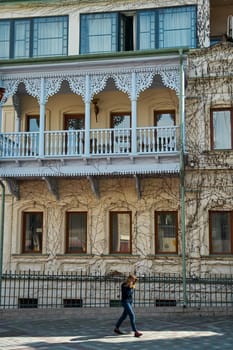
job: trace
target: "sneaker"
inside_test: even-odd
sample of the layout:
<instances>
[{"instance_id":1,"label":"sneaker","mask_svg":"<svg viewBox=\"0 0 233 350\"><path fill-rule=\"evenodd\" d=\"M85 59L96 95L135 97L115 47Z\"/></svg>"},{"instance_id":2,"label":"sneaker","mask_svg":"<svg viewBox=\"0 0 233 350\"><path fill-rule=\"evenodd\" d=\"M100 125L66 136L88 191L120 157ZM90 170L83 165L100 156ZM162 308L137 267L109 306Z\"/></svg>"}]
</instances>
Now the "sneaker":
<instances>
[{"instance_id":1,"label":"sneaker","mask_svg":"<svg viewBox=\"0 0 233 350\"><path fill-rule=\"evenodd\" d=\"M135 337L139 337L143 335L144 334L138 331L136 331L134 335Z\"/></svg>"},{"instance_id":2,"label":"sneaker","mask_svg":"<svg viewBox=\"0 0 233 350\"><path fill-rule=\"evenodd\" d=\"M116 329L115 327L114 332L119 335L123 335L125 333L121 332L117 327Z\"/></svg>"}]
</instances>

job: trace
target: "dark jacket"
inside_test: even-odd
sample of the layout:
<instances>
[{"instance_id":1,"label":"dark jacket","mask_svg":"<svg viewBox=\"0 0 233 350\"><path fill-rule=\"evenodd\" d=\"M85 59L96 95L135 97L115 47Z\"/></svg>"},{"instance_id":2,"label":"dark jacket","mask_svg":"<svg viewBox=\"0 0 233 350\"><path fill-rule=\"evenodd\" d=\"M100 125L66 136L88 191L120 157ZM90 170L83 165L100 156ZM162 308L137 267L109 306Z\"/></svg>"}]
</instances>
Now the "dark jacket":
<instances>
[{"instance_id":1,"label":"dark jacket","mask_svg":"<svg viewBox=\"0 0 233 350\"><path fill-rule=\"evenodd\" d=\"M125 282L121 285L121 288L122 296L121 301L124 302L131 303L132 305L133 299L134 288L131 288L127 286Z\"/></svg>"}]
</instances>

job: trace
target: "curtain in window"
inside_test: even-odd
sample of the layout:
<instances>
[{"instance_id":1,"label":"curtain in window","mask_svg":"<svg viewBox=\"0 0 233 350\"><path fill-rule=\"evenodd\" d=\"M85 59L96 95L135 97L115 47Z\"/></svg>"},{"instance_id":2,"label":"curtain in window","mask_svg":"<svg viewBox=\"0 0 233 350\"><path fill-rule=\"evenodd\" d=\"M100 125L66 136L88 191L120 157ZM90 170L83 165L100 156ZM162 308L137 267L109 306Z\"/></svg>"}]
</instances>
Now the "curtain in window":
<instances>
[{"instance_id":1,"label":"curtain in window","mask_svg":"<svg viewBox=\"0 0 233 350\"><path fill-rule=\"evenodd\" d=\"M213 133L214 149L231 149L231 118L230 111L214 111L213 114Z\"/></svg>"},{"instance_id":2,"label":"curtain in window","mask_svg":"<svg viewBox=\"0 0 233 350\"><path fill-rule=\"evenodd\" d=\"M30 53L29 51L30 49L30 22L27 20L23 21L19 20L21 21L15 21L14 26L14 33L15 38L14 47L14 57L17 58L24 58L29 57Z\"/></svg>"},{"instance_id":3,"label":"curtain in window","mask_svg":"<svg viewBox=\"0 0 233 350\"><path fill-rule=\"evenodd\" d=\"M163 48L176 47L180 47L184 46L189 47L194 45L192 38L192 22L193 12L188 10L184 8L180 9L174 9L166 9L162 10L159 16L159 47Z\"/></svg>"},{"instance_id":4,"label":"curtain in window","mask_svg":"<svg viewBox=\"0 0 233 350\"><path fill-rule=\"evenodd\" d=\"M10 52L10 22L8 21L2 21L0 24L0 59L2 59L9 58Z\"/></svg>"},{"instance_id":5,"label":"curtain in window","mask_svg":"<svg viewBox=\"0 0 233 350\"><path fill-rule=\"evenodd\" d=\"M81 53L89 53L108 52L112 52L117 51L117 13L102 13L98 14L85 15L81 16Z\"/></svg>"},{"instance_id":6,"label":"curtain in window","mask_svg":"<svg viewBox=\"0 0 233 350\"><path fill-rule=\"evenodd\" d=\"M157 230L158 234L158 251L161 252L176 252L176 214L172 213L163 213L159 214L158 215L158 226Z\"/></svg>"},{"instance_id":7,"label":"curtain in window","mask_svg":"<svg viewBox=\"0 0 233 350\"><path fill-rule=\"evenodd\" d=\"M170 113L162 112L160 113L156 113L155 124L155 126L162 127L167 127L174 126L174 121L175 117L174 113Z\"/></svg>"},{"instance_id":8,"label":"curtain in window","mask_svg":"<svg viewBox=\"0 0 233 350\"><path fill-rule=\"evenodd\" d=\"M111 230L112 236L111 240L112 244L111 251L113 253L130 253L130 214L128 213L111 213L111 226L112 224Z\"/></svg>"},{"instance_id":9,"label":"curtain in window","mask_svg":"<svg viewBox=\"0 0 233 350\"><path fill-rule=\"evenodd\" d=\"M184 7L174 7L149 11L140 11L138 14L138 49L148 49L165 48L180 47L184 46L189 47L196 47L196 10L195 6L188 6Z\"/></svg>"},{"instance_id":10,"label":"curtain in window","mask_svg":"<svg viewBox=\"0 0 233 350\"><path fill-rule=\"evenodd\" d=\"M34 20L34 33L33 52L33 56L46 56L65 55L67 47L67 17L57 17L55 18L39 18Z\"/></svg>"},{"instance_id":11,"label":"curtain in window","mask_svg":"<svg viewBox=\"0 0 233 350\"><path fill-rule=\"evenodd\" d=\"M120 252L123 253L129 253L130 251L130 217L128 213L124 214L118 214L118 234L120 238Z\"/></svg>"},{"instance_id":12,"label":"curtain in window","mask_svg":"<svg viewBox=\"0 0 233 350\"><path fill-rule=\"evenodd\" d=\"M155 24L156 26L155 17L155 13L153 12L142 12L138 14L138 21L139 37L138 48L139 50L148 49L152 49L156 47L155 38Z\"/></svg>"},{"instance_id":13,"label":"curtain in window","mask_svg":"<svg viewBox=\"0 0 233 350\"><path fill-rule=\"evenodd\" d=\"M114 138L113 136L114 142L114 152L119 153L129 152L130 151L131 143L131 131L130 127L131 121L131 116L126 114L126 115L117 114L117 113L113 115L112 116L112 125L114 129Z\"/></svg>"},{"instance_id":14,"label":"curtain in window","mask_svg":"<svg viewBox=\"0 0 233 350\"><path fill-rule=\"evenodd\" d=\"M43 213L24 213L25 223L24 229L25 241L24 252L41 252L42 250L42 238L43 218Z\"/></svg>"},{"instance_id":15,"label":"curtain in window","mask_svg":"<svg viewBox=\"0 0 233 350\"><path fill-rule=\"evenodd\" d=\"M119 252L120 250L120 238L118 224L118 215L116 214L112 214L112 229L111 227L112 233L112 252Z\"/></svg>"},{"instance_id":16,"label":"curtain in window","mask_svg":"<svg viewBox=\"0 0 233 350\"><path fill-rule=\"evenodd\" d=\"M231 244L230 233L231 229L230 220L230 213L225 212L227 213L211 213L212 241L212 253L230 253L231 251Z\"/></svg>"},{"instance_id":17,"label":"curtain in window","mask_svg":"<svg viewBox=\"0 0 233 350\"><path fill-rule=\"evenodd\" d=\"M85 213L69 213L68 230L68 252L72 253L73 252L78 252L82 253L86 252L86 248L87 222L87 214Z\"/></svg>"}]
</instances>

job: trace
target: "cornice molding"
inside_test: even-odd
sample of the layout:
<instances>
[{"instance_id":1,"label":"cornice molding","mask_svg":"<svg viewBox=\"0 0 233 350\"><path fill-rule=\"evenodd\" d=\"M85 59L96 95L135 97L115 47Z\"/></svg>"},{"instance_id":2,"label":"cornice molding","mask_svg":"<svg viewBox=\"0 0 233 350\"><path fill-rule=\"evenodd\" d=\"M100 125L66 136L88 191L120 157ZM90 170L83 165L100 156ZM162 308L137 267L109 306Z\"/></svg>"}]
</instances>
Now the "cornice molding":
<instances>
[{"instance_id":1,"label":"cornice molding","mask_svg":"<svg viewBox=\"0 0 233 350\"><path fill-rule=\"evenodd\" d=\"M89 164L81 166L70 165L61 165L59 166L55 164L54 165L39 167L27 167L27 168L18 166L13 168L8 167L4 168L0 168L0 178L41 178L49 180L49 184L52 184L51 178L68 177L85 177L90 176L89 180L94 180L90 177L95 176L103 176L136 175L146 175L179 174L180 169L179 164L179 160L175 161L170 163L163 163L151 162L148 164L142 163L134 164L130 163L122 165L118 164L101 164L97 166L96 164ZM94 192L98 193L97 186L93 183L94 187ZM51 190L55 195L56 191Z\"/></svg>"}]
</instances>

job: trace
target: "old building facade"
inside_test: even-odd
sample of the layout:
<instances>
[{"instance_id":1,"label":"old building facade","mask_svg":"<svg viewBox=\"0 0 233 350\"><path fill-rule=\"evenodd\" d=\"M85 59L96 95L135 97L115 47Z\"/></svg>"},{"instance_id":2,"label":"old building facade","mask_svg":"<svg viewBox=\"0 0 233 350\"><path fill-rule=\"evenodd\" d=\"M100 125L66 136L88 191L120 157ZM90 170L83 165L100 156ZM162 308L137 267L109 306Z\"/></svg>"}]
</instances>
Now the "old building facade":
<instances>
[{"instance_id":1,"label":"old building facade","mask_svg":"<svg viewBox=\"0 0 233 350\"><path fill-rule=\"evenodd\" d=\"M145 274L152 272L184 273L198 275L208 272L217 273L231 273L233 252L232 211L232 140L231 133L232 111L232 64L233 54L230 29L233 4L229 1L188 0L178 1L106 1L43 0L37 1L0 1L0 73L1 85L5 90L1 103L0 178L7 190L1 197L4 208L3 270L64 271L77 271L109 273L116 271L123 273L134 272Z\"/></svg>"}]
</instances>

